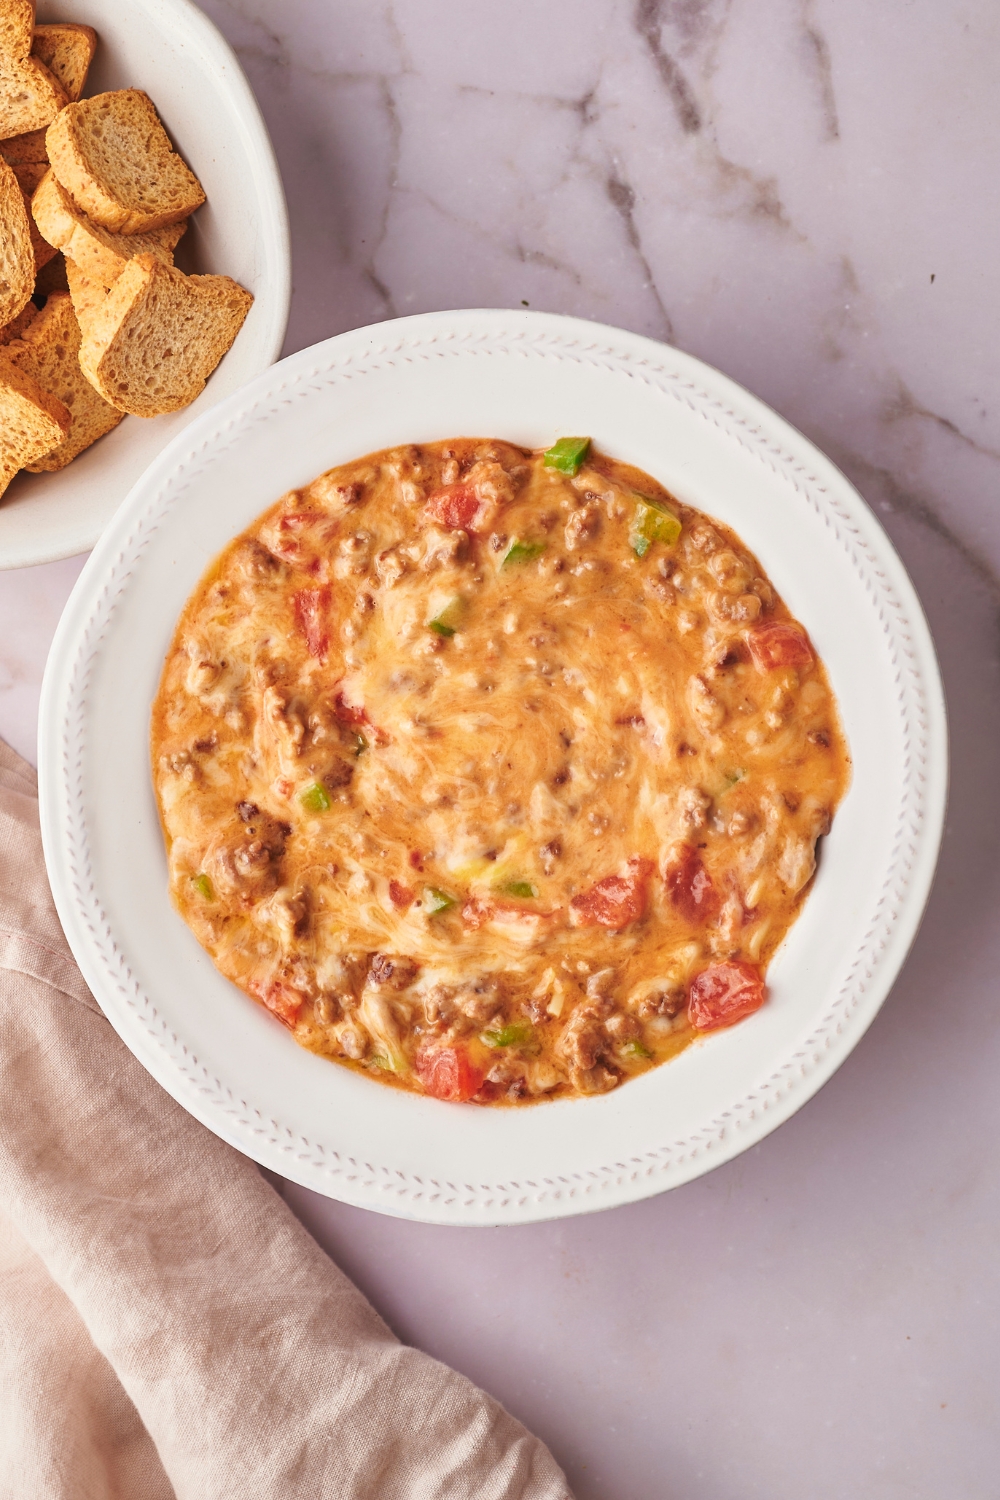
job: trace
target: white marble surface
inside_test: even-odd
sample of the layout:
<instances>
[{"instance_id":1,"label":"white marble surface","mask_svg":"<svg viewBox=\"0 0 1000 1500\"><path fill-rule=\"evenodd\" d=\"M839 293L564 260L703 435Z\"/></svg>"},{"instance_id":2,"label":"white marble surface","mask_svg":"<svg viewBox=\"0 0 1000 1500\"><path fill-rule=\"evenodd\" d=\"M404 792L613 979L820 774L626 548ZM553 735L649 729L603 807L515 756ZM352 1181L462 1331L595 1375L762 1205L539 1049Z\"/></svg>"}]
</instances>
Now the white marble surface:
<instances>
[{"instance_id":1,"label":"white marble surface","mask_svg":"<svg viewBox=\"0 0 1000 1500\"><path fill-rule=\"evenodd\" d=\"M874 1028L827 1089L762 1146L697 1183L639 1206L559 1224L495 1231L451 1231L386 1220L287 1188L289 1202L402 1335L468 1371L550 1441L582 1500L747 1500L996 1500L1000 1470L997 1369L1000 1014L998 925L1000 452L997 141L1000 9L985 0L506 0L207 0L205 7L238 48L273 132L289 195L295 250L295 291L288 349L393 314L462 305L531 306L601 319L674 341L745 383L823 446L849 473L886 524L920 591L938 643L951 713L954 790L938 879L912 956ZM44 650L79 563L0 576L0 734L30 752Z\"/></svg>"}]
</instances>

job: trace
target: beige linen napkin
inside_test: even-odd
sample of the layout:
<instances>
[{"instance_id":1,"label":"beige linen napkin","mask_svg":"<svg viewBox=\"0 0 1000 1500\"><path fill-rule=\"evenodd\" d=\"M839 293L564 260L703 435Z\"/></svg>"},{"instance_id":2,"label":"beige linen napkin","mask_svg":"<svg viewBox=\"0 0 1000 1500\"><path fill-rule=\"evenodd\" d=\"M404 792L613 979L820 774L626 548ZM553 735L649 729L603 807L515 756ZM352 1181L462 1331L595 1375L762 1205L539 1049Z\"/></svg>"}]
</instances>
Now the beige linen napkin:
<instances>
[{"instance_id":1,"label":"beige linen napkin","mask_svg":"<svg viewBox=\"0 0 1000 1500\"><path fill-rule=\"evenodd\" d=\"M357 1500L445 1500L568 1500L567 1483L545 1446L465 1378L397 1341L363 1297L328 1259L253 1165L190 1118L140 1067L102 1015L71 957L54 910L42 861L34 772L0 741L0 1500Z\"/></svg>"}]
</instances>

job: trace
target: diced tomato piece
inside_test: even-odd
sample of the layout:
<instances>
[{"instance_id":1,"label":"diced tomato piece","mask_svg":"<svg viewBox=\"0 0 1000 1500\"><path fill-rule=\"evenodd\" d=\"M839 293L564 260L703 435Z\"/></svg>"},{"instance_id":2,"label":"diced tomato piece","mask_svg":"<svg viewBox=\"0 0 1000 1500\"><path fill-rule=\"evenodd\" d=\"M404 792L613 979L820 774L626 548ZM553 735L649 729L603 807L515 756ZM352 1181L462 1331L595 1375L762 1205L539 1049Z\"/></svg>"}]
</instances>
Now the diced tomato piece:
<instances>
[{"instance_id":1,"label":"diced tomato piece","mask_svg":"<svg viewBox=\"0 0 1000 1500\"><path fill-rule=\"evenodd\" d=\"M513 924L533 924L538 927L559 915L559 909L547 912L537 910L515 902L479 897L470 897L462 904L461 915L465 925L475 930L490 921Z\"/></svg>"},{"instance_id":2,"label":"diced tomato piece","mask_svg":"<svg viewBox=\"0 0 1000 1500\"><path fill-rule=\"evenodd\" d=\"M717 915L721 904L719 896L697 850L689 844L684 843L675 849L664 873L665 884L671 902L690 923L708 922Z\"/></svg>"},{"instance_id":3,"label":"diced tomato piece","mask_svg":"<svg viewBox=\"0 0 1000 1500\"><path fill-rule=\"evenodd\" d=\"M318 659L326 655L329 643L326 617L330 596L329 588L322 587L302 590L295 594L293 602L296 621L306 640L309 653Z\"/></svg>"},{"instance_id":4,"label":"diced tomato piece","mask_svg":"<svg viewBox=\"0 0 1000 1500\"><path fill-rule=\"evenodd\" d=\"M697 1030L709 1030L730 1026L761 1008L765 997L764 983L759 971L755 966L740 960L727 960L710 966L696 975L690 984L688 994L688 1019Z\"/></svg>"},{"instance_id":5,"label":"diced tomato piece","mask_svg":"<svg viewBox=\"0 0 1000 1500\"><path fill-rule=\"evenodd\" d=\"M464 1047L435 1047L424 1049L417 1054L415 1061L416 1071L426 1093L437 1099L452 1102L466 1102L478 1093L485 1079L485 1073L473 1063Z\"/></svg>"},{"instance_id":6,"label":"diced tomato piece","mask_svg":"<svg viewBox=\"0 0 1000 1500\"><path fill-rule=\"evenodd\" d=\"M627 875L611 875L600 880L588 891L573 898L570 903L570 920L573 926L600 926L620 930L641 918L646 912L649 879L654 867L651 861L633 856L629 861L630 870Z\"/></svg>"},{"instance_id":7,"label":"diced tomato piece","mask_svg":"<svg viewBox=\"0 0 1000 1500\"><path fill-rule=\"evenodd\" d=\"M401 911L408 909L415 899L415 894L413 890L405 886L393 878L389 884L389 896L394 906Z\"/></svg>"},{"instance_id":8,"label":"diced tomato piece","mask_svg":"<svg viewBox=\"0 0 1000 1500\"><path fill-rule=\"evenodd\" d=\"M334 698L334 711L337 718L340 722L356 726L369 725L370 721L367 712L364 707L351 704L346 701L342 692L338 691Z\"/></svg>"},{"instance_id":9,"label":"diced tomato piece","mask_svg":"<svg viewBox=\"0 0 1000 1500\"><path fill-rule=\"evenodd\" d=\"M261 539L270 551L288 562L303 564L309 561L316 552L324 549L331 533L331 519L319 512L289 512L266 524L261 530Z\"/></svg>"},{"instance_id":10,"label":"diced tomato piece","mask_svg":"<svg viewBox=\"0 0 1000 1500\"><path fill-rule=\"evenodd\" d=\"M291 1029L295 1025L306 997L287 984L279 980L274 980L269 982L253 981L249 986L253 994L284 1024Z\"/></svg>"},{"instance_id":11,"label":"diced tomato piece","mask_svg":"<svg viewBox=\"0 0 1000 1500\"><path fill-rule=\"evenodd\" d=\"M774 621L747 632L746 639L753 662L759 670L769 670L785 667L799 668L811 665L814 659L813 652L804 632L798 625Z\"/></svg>"},{"instance_id":12,"label":"diced tomato piece","mask_svg":"<svg viewBox=\"0 0 1000 1500\"><path fill-rule=\"evenodd\" d=\"M473 532L480 530L487 509L472 486L457 484L443 489L430 496L424 506L424 517L450 529L462 529Z\"/></svg>"}]
</instances>

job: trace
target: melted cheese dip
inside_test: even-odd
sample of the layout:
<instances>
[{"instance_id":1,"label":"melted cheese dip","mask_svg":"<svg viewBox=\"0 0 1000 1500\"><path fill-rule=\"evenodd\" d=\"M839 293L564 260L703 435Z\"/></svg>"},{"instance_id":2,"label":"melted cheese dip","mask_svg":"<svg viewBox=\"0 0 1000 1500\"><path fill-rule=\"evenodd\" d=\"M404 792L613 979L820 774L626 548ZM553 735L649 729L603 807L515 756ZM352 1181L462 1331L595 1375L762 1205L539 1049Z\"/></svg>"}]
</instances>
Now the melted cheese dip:
<instances>
[{"instance_id":1,"label":"melted cheese dip","mask_svg":"<svg viewBox=\"0 0 1000 1500\"><path fill-rule=\"evenodd\" d=\"M497 441L461 440L386 451L336 469L279 501L218 557L185 607L167 658L152 721L153 765L175 904L221 972L285 1023L303 1046L390 1083L451 1100L502 1103L608 1090L677 1053L702 1031L736 1022L763 1003L765 966L795 917L814 873L817 846L847 785L849 760L825 670L752 556L730 530L675 500L648 476L567 439L543 456Z\"/></svg>"}]
</instances>

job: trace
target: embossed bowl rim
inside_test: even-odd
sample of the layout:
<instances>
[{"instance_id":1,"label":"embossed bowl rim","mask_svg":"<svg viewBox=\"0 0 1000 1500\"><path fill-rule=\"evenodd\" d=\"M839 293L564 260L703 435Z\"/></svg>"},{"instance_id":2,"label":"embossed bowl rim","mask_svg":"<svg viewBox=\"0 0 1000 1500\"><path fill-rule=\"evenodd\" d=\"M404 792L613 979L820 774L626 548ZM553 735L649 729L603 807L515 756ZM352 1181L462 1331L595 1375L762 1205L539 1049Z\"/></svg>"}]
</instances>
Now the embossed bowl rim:
<instances>
[{"instance_id":1,"label":"embossed bowl rim","mask_svg":"<svg viewBox=\"0 0 1000 1500\"><path fill-rule=\"evenodd\" d=\"M636 335L575 319L531 312L463 311L419 315L349 332L289 357L191 423L151 465L118 511L80 577L60 623L45 675L40 716L40 792L44 846L56 904L79 966L114 1027L160 1084L209 1128L260 1163L321 1193L387 1213L448 1224L501 1224L561 1216L625 1203L685 1182L761 1140L816 1092L858 1041L889 991L915 935L933 876L946 801L947 747L944 701L932 642L914 590L878 522L845 477L799 433L735 383L688 355ZM148 762L148 711L179 610L213 555L280 494L333 465L392 444L467 434L502 437L537 447L564 433L587 432L606 450L652 473L683 499L735 526L809 631L828 666L853 754L854 779L825 845L814 889L769 973L770 1002L746 1023L700 1041L674 1061L603 1097L505 1111L447 1105L388 1089L300 1049L277 1022L220 977L171 906Z\"/></svg>"}]
</instances>

